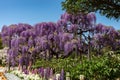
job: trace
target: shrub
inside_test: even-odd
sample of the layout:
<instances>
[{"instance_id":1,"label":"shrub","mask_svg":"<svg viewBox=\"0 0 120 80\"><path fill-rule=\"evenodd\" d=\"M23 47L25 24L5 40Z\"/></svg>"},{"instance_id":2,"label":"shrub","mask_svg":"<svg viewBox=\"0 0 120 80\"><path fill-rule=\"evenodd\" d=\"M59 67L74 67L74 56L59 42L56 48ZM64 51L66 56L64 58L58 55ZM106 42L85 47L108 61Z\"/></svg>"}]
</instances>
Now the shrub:
<instances>
[{"instance_id":1,"label":"shrub","mask_svg":"<svg viewBox=\"0 0 120 80\"><path fill-rule=\"evenodd\" d=\"M83 57L82 64L80 60L82 59L78 58L72 59L71 57L63 59L53 59L49 61L41 60L37 60L37 61L33 67L34 68L44 67L48 67L53 68L56 73L58 73L62 70L60 69L64 69L66 73L67 72L70 72L70 76L72 79L73 80L78 80L80 76L80 75L84 75L87 79L92 80L108 80L108 79L112 80L110 79L114 80L114 79L119 77L120 73L120 55L118 54L105 53L105 55L99 56L95 57L97 56L93 56L91 60L89 60L85 57Z\"/></svg>"},{"instance_id":2,"label":"shrub","mask_svg":"<svg viewBox=\"0 0 120 80\"><path fill-rule=\"evenodd\" d=\"M71 68L71 71L70 71L72 79L78 79L81 74L83 75L90 80L114 80L116 78L120 77L120 60L117 58L120 57L119 55L113 55L115 56L111 55L104 55L106 56L94 57L90 60L90 61L86 59L87 60L83 60L83 63L78 65L75 67Z\"/></svg>"}]
</instances>

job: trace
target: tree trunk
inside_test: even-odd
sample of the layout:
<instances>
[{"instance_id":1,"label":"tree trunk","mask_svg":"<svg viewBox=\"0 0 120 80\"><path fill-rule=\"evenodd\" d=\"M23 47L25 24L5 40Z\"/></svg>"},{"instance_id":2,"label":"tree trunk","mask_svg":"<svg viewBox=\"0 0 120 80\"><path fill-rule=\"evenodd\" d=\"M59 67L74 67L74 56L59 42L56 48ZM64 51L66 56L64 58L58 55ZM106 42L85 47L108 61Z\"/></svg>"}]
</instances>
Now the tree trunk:
<instances>
[{"instance_id":1,"label":"tree trunk","mask_svg":"<svg viewBox=\"0 0 120 80\"><path fill-rule=\"evenodd\" d=\"M90 49L90 35L88 35L88 60L92 59L91 58Z\"/></svg>"}]
</instances>

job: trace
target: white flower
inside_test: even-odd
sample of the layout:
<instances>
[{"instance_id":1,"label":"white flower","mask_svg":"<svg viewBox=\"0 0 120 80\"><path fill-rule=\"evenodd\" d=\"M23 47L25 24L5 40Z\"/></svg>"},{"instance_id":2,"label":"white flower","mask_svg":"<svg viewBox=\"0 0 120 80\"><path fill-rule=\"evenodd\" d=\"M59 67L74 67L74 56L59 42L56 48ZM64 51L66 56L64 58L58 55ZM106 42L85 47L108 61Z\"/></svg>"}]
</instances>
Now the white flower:
<instances>
[{"instance_id":1,"label":"white flower","mask_svg":"<svg viewBox=\"0 0 120 80\"><path fill-rule=\"evenodd\" d=\"M54 80L51 78L49 78L49 80Z\"/></svg>"},{"instance_id":2,"label":"white flower","mask_svg":"<svg viewBox=\"0 0 120 80\"><path fill-rule=\"evenodd\" d=\"M37 73L36 75L31 73L27 74L24 73L24 72L17 70L13 70L15 71L10 72L18 76L19 77L24 79L25 80L42 80L42 77L41 79Z\"/></svg>"},{"instance_id":3,"label":"white flower","mask_svg":"<svg viewBox=\"0 0 120 80\"><path fill-rule=\"evenodd\" d=\"M80 80L84 80L85 78L85 76L84 75L80 75Z\"/></svg>"},{"instance_id":4,"label":"white flower","mask_svg":"<svg viewBox=\"0 0 120 80\"><path fill-rule=\"evenodd\" d=\"M39 75L36 74L35 76L35 80L39 80L40 79Z\"/></svg>"},{"instance_id":5,"label":"white flower","mask_svg":"<svg viewBox=\"0 0 120 80\"><path fill-rule=\"evenodd\" d=\"M56 74L56 79L59 80L60 76L60 74Z\"/></svg>"}]
</instances>

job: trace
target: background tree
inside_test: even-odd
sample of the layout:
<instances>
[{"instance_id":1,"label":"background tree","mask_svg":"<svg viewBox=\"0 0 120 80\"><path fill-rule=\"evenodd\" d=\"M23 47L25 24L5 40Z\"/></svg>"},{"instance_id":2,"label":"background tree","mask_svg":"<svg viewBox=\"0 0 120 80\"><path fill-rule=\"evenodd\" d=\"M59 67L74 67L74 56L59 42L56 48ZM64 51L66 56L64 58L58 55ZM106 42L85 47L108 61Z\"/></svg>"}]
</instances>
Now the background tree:
<instances>
[{"instance_id":1,"label":"background tree","mask_svg":"<svg viewBox=\"0 0 120 80\"><path fill-rule=\"evenodd\" d=\"M86 13L93 12L97 12L98 11L101 15L105 15L106 17L111 19L112 18L117 19L115 20L119 20L120 18L120 0L64 0L66 1L62 2L63 9L70 13L75 14L81 12Z\"/></svg>"}]
</instances>

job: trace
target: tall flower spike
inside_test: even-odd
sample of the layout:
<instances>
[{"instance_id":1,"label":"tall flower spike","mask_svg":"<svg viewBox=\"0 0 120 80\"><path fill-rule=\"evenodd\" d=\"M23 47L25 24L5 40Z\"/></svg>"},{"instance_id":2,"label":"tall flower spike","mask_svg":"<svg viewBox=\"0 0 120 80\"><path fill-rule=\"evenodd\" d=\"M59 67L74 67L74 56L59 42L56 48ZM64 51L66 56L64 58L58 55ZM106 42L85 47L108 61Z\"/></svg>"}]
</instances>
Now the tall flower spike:
<instances>
[{"instance_id":1,"label":"tall flower spike","mask_svg":"<svg viewBox=\"0 0 120 80\"><path fill-rule=\"evenodd\" d=\"M64 71L62 68L60 76L60 80L64 80L64 74L65 76Z\"/></svg>"}]
</instances>

